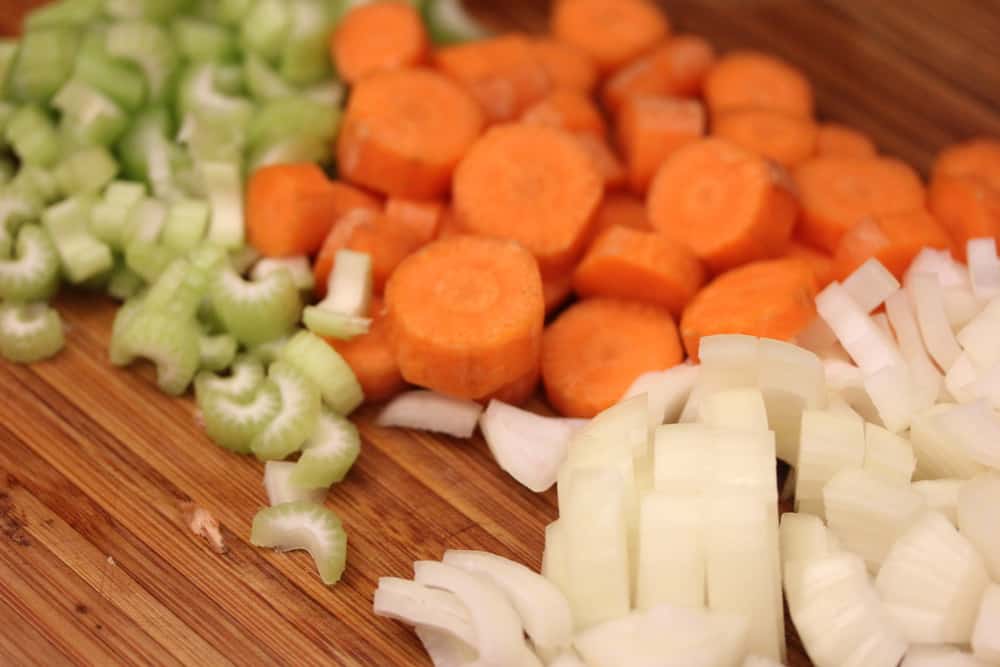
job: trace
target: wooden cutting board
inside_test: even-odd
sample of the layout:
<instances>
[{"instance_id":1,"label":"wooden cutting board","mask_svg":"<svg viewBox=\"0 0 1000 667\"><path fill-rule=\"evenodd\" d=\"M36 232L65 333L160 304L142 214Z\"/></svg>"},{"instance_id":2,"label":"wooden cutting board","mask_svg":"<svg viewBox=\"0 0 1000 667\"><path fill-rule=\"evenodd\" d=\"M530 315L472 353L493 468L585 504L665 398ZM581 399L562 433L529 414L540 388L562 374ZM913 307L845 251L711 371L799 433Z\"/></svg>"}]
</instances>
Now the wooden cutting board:
<instances>
[{"instance_id":1,"label":"wooden cutting board","mask_svg":"<svg viewBox=\"0 0 1000 667\"><path fill-rule=\"evenodd\" d=\"M276 554L247 544L252 516L265 502L259 462L225 453L201 433L191 401L165 398L152 387L150 368L120 370L106 362L113 305L101 297L72 293L56 302L69 326L67 348L54 360L25 368L0 361L0 664L363 665L367 666L428 665L409 630L371 615L371 597L379 575L410 576L413 559L438 558L446 548L480 548L539 567L544 525L556 516L554 494L535 495L521 488L496 467L480 439L468 442L376 428L369 408L356 417L364 439L363 455L347 481L333 489L327 503L342 516L350 537L349 566L342 584L324 588L306 554ZM941 145L979 133L1000 133L1000 4L985 1L869 0L679 0L666 4L677 29L702 33L722 48L763 47L801 64L816 84L819 110L825 117L853 124L873 134L882 149L926 169ZM495 26L539 29L545 24L546 4L525 0L470 3ZM189 530L185 519L192 506L204 507L220 521L228 552L219 555ZM810 664L793 636L788 661L796 667Z\"/></svg>"}]
</instances>

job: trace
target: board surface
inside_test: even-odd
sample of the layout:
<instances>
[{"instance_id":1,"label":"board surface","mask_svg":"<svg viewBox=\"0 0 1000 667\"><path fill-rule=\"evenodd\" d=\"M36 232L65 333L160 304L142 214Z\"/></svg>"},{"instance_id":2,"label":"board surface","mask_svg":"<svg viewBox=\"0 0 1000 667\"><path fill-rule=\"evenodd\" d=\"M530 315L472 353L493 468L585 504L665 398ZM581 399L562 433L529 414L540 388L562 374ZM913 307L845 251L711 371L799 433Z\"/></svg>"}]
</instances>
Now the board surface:
<instances>
[{"instance_id":1,"label":"board surface","mask_svg":"<svg viewBox=\"0 0 1000 667\"><path fill-rule=\"evenodd\" d=\"M307 555L258 550L247 543L252 516L265 502L259 462L225 453L202 435L191 400L168 399L153 387L151 368L115 369L106 360L113 305L103 298L73 293L56 302L68 324L68 347L54 360L25 368L0 361L0 664L331 665L429 665L409 630L371 614L371 597L379 575L410 576L412 560L440 557L445 548L481 548L539 567L545 524L555 517L555 494L533 495L498 470L480 439L468 442L377 428L370 408L358 414L364 452L348 480L332 489L327 503L342 516L350 538L349 567L341 584L329 589L321 584ZM983 0L839 0L677 0L666 3L676 30L703 33L722 49L758 46L798 62L814 82L821 116L859 126L876 138L881 150L927 169L936 151L950 142L981 133L1000 134L1000 3ZM524 0L479 0L468 3L497 28L541 29L545 21L547 3ZM228 552L218 555L186 526L191 506L204 507L220 521ZM790 641L789 664L798 667L809 665L795 638Z\"/></svg>"}]
</instances>

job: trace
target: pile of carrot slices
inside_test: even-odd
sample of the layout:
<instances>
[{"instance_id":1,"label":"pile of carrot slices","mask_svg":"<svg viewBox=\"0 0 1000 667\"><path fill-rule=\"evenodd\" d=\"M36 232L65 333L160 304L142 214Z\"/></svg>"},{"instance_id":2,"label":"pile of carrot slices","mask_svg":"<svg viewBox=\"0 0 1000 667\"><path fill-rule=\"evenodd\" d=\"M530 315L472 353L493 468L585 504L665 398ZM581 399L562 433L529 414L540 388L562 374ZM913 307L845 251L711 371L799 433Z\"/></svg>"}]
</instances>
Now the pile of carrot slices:
<instances>
[{"instance_id":1,"label":"pile of carrot slices","mask_svg":"<svg viewBox=\"0 0 1000 667\"><path fill-rule=\"evenodd\" d=\"M323 295L337 250L345 248L372 254L375 292L370 333L349 341L330 341L355 370L370 400L384 400L411 383L463 399L526 402L542 381L551 406L566 416L591 417L615 402L638 374L696 359L700 337L724 332L791 340L813 320L816 291L875 256L899 276L922 247L950 248L959 256L968 238L1000 235L1000 142L982 139L955 146L941 154L928 190L915 170L899 160L878 154L872 140L853 128L817 121L811 84L799 69L771 55L744 50L720 55L701 36L672 34L667 17L649 0L557 0L546 36L511 33L476 42L433 48L418 13L406 2L375 2L353 9L331 37L331 58L352 89L336 147L339 180L329 181L316 166L282 164L257 171L249 184L249 238L264 256L313 255L318 297Z\"/></svg>"}]
</instances>

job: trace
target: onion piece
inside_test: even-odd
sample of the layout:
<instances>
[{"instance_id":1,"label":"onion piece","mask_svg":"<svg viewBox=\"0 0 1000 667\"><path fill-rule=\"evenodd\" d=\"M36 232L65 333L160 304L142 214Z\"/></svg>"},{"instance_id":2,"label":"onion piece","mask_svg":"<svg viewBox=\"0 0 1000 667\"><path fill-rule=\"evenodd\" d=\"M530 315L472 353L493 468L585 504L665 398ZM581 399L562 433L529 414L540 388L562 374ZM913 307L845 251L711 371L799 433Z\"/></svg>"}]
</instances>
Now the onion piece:
<instances>
[{"instance_id":1,"label":"onion piece","mask_svg":"<svg viewBox=\"0 0 1000 667\"><path fill-rule=\"evenodd\" d=\"M705 398L700 405L700 418L702 423L712 428L752 431L769 431L767 413L762 393L757 387L749 388L729 389L717 392Z\"/></svg>"},{"instance_id":2,"label":"onion piece","mask_svg":"<svg viewBox=\"0 0 1000 667\"><path fill-rule=\"evenodd\" d=\"M477 634L468 610L461 600L452 593L428 587L413 581L391 577L381 577L374 595L373 609L376 615L394 619L415 626L424 626L446 634L473 647L477 644Z\"/></svg>"},{"instance_id":3,"label":"onion piece","mask_svg":"<svg viewBox=\"0 0 1000 667\"><path fill-rule=\"evenodd\" d=\"M914 395L914 383L908 366L904 362L885 367L865 377L864 387L879 416L879 421L891 432L898 433L909 427L917 400Z\"/></svg>"},{"instance_id":4,"label":"onion piece","mask_svg":"<svg viewBox=\"0 0 1000 667\"><path fill-rule=\"evenodd\" d=\"M566 457L569 443L576 429L575 425L559 418L544 417L493 399L480 417L480 428L491 452L500 467L523 485L535 492L543 492L555 484L559 469Z\"/></svg>"},{"instance_id":5,"label":"onion piece","mask_svg":"<svg viewBox=\"0 0 1000 667\"><path fill-rule=\"evenodd\" d=\"M830 545L830 536L822 520L814 515L789 512L781 516L779 531L779 537L783 586L790 605L793 597L799 594L802 570L808 563L825 557L833 552Z\"/></svg>"},{"instance_id":6,"label":"onion piece","mask_svg":"<svg viewBox=\"0 0 1000 667\"><path fill-rule=\"evenodd\" d=\"M969 275L966 267L953 258L950 251L931 248L924 248L917 255L911 263L904 276L904 283L908 288L914 276L922 274L932 276L944 287L960 287L969 285Z\"/></svg>"},{"instance_id":7,"label":"onion piece","mask_svg":"<svg viewBox=\"0 0 1000 667\"><path fill-rule=\"evenodd\" d=\"M841 470L863 467L865 453L865 439L864 422L860 417L844 414L835 414L828 411L807 410L803 414L802 431L796 481L796 511L804 511L823 517L823 487Z\"/></svg>"},{"instance_id":8,"label":"onion piece","mask_svg":"<svg viewBox=\"0 0 1000 667\"><path fill-rule=\"evenodd\" d=\"M839 344L834 333L822 318L817 317L794 338L796 345L815 354L821 358L825 358L831 355Z\"/></svg>"},{"instance_id":9,"label":"onion piece","mask_svg":"<svg viewBox=\"0 0 1000 667\"><path fill-rule=\"evenodd\" d=\"M1000 259L997 254L996 241L992 238L969 239L967 246L967 260L970 280L974 294L981 300L991 299L1000 295Z\"/></svg>"},{"instance_id":10,"label":"onion piece","mask_svg":"<svg viewBox=\"0 0 1000 667\"><path fill-rule=\"evenodd\" d=\"M689 363L683 363L666 370L649 372L638 377L624 394L622 400L643 394L648 396L649 422L650 430L664 423L676 421L689 397L700 372L700 367Z\"/></svg>"},{"instance_id":11,"label":"onion piece","mask_svg":"<svg viewBox=\"0 0 1000 667\"><path fill-rule=\"evenodd\" d=\"M984 471L985 467L973 457L960 440L942 426L941 417L955 406L951 404L941 403L914 417L911 425L910 438L917 460L917 469L915 475L916 479L933 479L946 478L969 479Z\"/></svg>"},{"instance_id":12,"label":"onion piece","mask_svg":"<svg viewBox=\"0 0 1000 667\"><path fill-rule=\"evenodd\" d=\"M474 662L478 657L478 651L471 645L457 638L450 634L429 626L418 625L413 628L415 633L420 640L435 667L466 667Z\"/></svg>"},{"instance_id":13,"label":"onion piece","mask_svg":"<svg viewBox=\"0 0 1000 667\"><path fill-rule=\"evenodd\" d=\"M957 331L965 326L981 312L983 305L968 286L942 287L942 298L946 317L953 331Z\"/></svg>"},{"instance_id":14,"label":"onion piece","mask_svg":"<svg viewBox=\"0 0 1000 667\"><path fill-rule=\"evenodd\" d=\"M902 437L874 424L865 423L865 456L863 466L865 470L889 482L907 484L911 481L916 465L916 460L913 448L909 441Z\"/></svg>"},{"instance_id":15,"label":"onion piece","mask_svg":"<svg viewBox=\"0 0 1000 667\"><path fill-rule=\"evenodd\" d=\"M960 532L972 542L983 557L994 580L1000 581L1000 533L997 529L997 512L1000 507L1000 477L993 475L981 475L964 484L958 494L957 520Z\"/></svg>"},{"instance_id":16,"label":"onion piece","mask_svg":"<svg viewBox=\"0 0 1000 667\"><path fill-rule=\"evenodd\" d=\"M742 663L742 667L783 667L782 664L769 658L751 655L746 657L745 661Z\"/></svg>"},{"instance_id":17,"label":"onion piece","mask_svg":"<svg viewBox=\"0 0 1000 667\"><path fill-rule=\"evenodd\" d=\"M974 460L987 467L1000 471L1000 417L983 399L976 402L952 406L941 412L937 420L940 429Z\"/></svg>"},{"instance_id":18,"label":"onion piece","mask_svg":"<svg viewBox=\"0 0 1000 667\"><path fill-rule=\"evenodd\" d=\"M994 583L989 586L983 597L974 627L971 644L975 656L987 662L1000 665L1000 585Z\"/></svg>"},{"instance_id":19,"label":"onion piece","mask_svg":"<svg viewBox=\"0 0 1000 667\"><path fill-rule=\"evenodd\" d=\"M970 359L979 367L991 367L1000 362L1000 345L996 344L1000 333L1000 298L993 300L958 332L956 339Z\"/></svg>"},{"instance_id":20,"label":"onion piece","mask_svg":"<svg viewBox=\"0 0 1000 667\"><path fill-rule=\"evenodd\" d=\"M885 300L900 288L900 284L893 274L887 270L879 260L873 257L867 260L843 281L842 285L863 311L870 313L880 306Z\"/></svg>"},{"instance_id":21,"label":"onion piece","mask_svg":"<svg viewBox=\"0 0 1000 667\"><path fill-rule=\"evenodd\" d=\"M915 411L925 410L935 404L941 394L942 380L941 373L933 363L926 350L909 294L902 289L889 297L885 303L886 313L896 336L901 353L910 369L911 378L913 382L913 402Z\"/></svg>"},{"instance_id":22,"label":"onion piece","mask_svg":"<svg viewBox=\"0 0 1000 667\"><path fill-rule=\"evenodd\" d=\"M978 659L971 654L950 646L934 646L915 644L908 651L900 667L994 667L993 665Z\"/></svg>"},{"instance_id":23,"label":"onion piece","mask_svg":"<svg viewBox=\"0 0 1000 667\"><path fill-rule=\"evenodd\" d=\"M975 400L978 387L978 371L967 353L962 352L945 375L945 387L956 401L963 403Z\"/></svg>"},{"instance_id":24,"label":"onion piece","mask_svg":"<svg viewBox=\"0 0 1000 667\"><path fill-rule=\"evenodd\" d=\"M797 460L802 410L807 409L819 409L826 406L827 400L825 376L823 364L815 354L786 342L762 338L759 343L760 365L757 384L764 398L769 426L775 433L778 458L792 464Z\"/></svg>"},{"instance_id":25,"label":"onion piece","mask_svg":"<svg viewBox=\"0 0 1000 667\"><path fill-rule=\"evenodd\" d=\"M871 315L872 322L890 339L894 339L894 334L887 316L884 312L879 312Z\"/></svg>"},{"instance_id":26,"label":"onion piece","mask_svg":"<svg viewBox=\"0 0 1000 667\"><path fill-rule=\"evenodd\" d=\"M755 386L758 378L760 365L759 352L759 339L753 336L738 334L723 334L703 337L699 345L699 355L701 369L696 386L714 392L722 389Z\"/></svg>"},{"instance_id":27,"label":"onion piece","mask_svg":"<svg viewBox=\"0 0 1000 667\"><path fill-rule=\"evenodd\" d=\"M701 423L664 425L657 428L654 437L654 486L655 490L677 494L700 495L707 479L710 479L714 465L713 451L714 445L714 435L711 429Z\"/></svg>"},{"instance_id":28,"label":"onion piece","mask_svg":"<svg viewBox=\"0 0 1000 667\"><path fill-rule=\"evenodd\" d=\"M638 459L649 454L648 400L646 395L639 395L620 402L600 413L575 433L569 447L567 463L572 464L605 462L623 455Z\"/></svg>"},{"instance_id":29,"label":"onion piece","mask_svg":"<svg viewBox=\"0 0 1000 667\"><path fill-rule=\"evenodd\" d=\"M935 480L923 480L912 483L911 487L923 496L927 509L942 513L953 525L958 526L958 501L959 493L967 480L947 479L937 479Z\"/></svg>"},{"instance_id":30,"label":"onion piece","mask_svg":"<svg viewBox=\"0 0 1000 667\"><path fill-rule=\"evenodd\" d=\"M555 659L548 663L548 667L587 667L575 651L570 651L557 656Z\"/></svg>"},{"instance_id":31,"label":"onion piece","mask_svg":"<svg viewBox=\"0 0 1000 667\"><path fill-rule=\"evenodd\" d=\"M831 411L848 409L852 413L863 417L866 422L881 424L879 413L865 387L865 379L860 369L850 362L837 359L823 360L825 378L828 389L828 401Z\"/></svg>"},{"instance_id":32,"label":"onion piece","mask_svg":"<svg viewBox=\"0 0 1000 667\"><path fill-rule=\"evenodd\" d=\"M653 492L643 497L640 506L636 608L645 611L662 604L671 604L686 607L700 608L705 606L705 558L700 536L701 510L699 497Z\"/></svg>"},{"instance_id":33,"label":"onion piece","mask_svg":"<svg viewBox=\"0 0 1000 667\"><path fill-rule=\"evenodd\" d=\"M571 584L569 576L566 537L561 520L556 520L547 525L545 529L545 541L542 559L541 574L558 588L567 597Z\"/></svg>"},{"instance_id":34,"label":"onion piece","mask_svg":"<svg viewBox=\"0 0 1000 667\"><path fill-rule=\"evenodd\" d=\"M870 375L886 367L901 364L903 360L893 341L883 333L840 283L832 282L815 298L818 312L836 334L839 341L864 374Z\"/></svg>"},{"instance_id":35,"label":"onion piece","mask_svg":"<svg viewBox=\"0 0 1000 667\"><path fill-rule=\"evenodd\" d=\"M459 438L469 438L474 432L483 407L476 402L451 398L428 390L417 390L400 394L382 409L377 419L377 424L386 427L398 427L440 432Z\"/></svg>"},{"instance_id":36,"label":"onion piece","mask_svg":"<svg viewBox=\"0 0 1000 667\"><path fill-rule=\"evenodd\" d=\"M909 287L914 304L917 318L923 340L930 355L941 369L949 369L961 352L944 309L942 286L934 276L918 273L912 277Z\"/></svg>"}]
</instances>

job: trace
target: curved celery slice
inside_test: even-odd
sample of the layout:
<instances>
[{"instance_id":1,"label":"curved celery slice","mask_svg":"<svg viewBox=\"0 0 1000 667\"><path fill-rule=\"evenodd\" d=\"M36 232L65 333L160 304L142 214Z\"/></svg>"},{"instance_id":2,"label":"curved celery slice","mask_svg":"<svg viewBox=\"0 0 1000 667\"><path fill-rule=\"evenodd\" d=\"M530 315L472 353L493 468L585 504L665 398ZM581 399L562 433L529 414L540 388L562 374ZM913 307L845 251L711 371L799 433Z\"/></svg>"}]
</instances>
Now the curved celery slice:
<instances>
[{"instance_id":1,"label":"curved celery slice","mask_svg":"<svg viewBox=\"0 0 1000 667\"><path fill-rule=\"evenodd\" d=\"M253 395L264 381L265 375L263 364L250 356L243 356L236 359L233 363L229 375L223 377L208 371L199 372L195 379L196 394L211 393L221 395L243 402Z\"/></svg>"},{"instance_id":2,"label":"curved celery slice","mask_svg":"<svg viewBox=\"0 0 1000 667\"><path fill-rule=\"evenodd\" d=\"M83 26L100 17L104 4L104 0L62 0L46 6L42 6L33 11L26 17L24 25L27 30L32 30L40 28L65 25L70 26Z\"/></svg>"},{"instance_id":3,"label":"curved celery slice","mask_svg":"<svg viewBox=\"0 0 1000 667\"><path fill-rule=\"evenodd\" d=\"M202 241L209 222L210 211L206 202L194 199L180 199L170 205L163 228L161 241L168 247L179 252L187 251L194 248Z\"/></svg>"},{"instance_id":4,"label":"curved celery slice","mask_svg":"<svg viewBox=\"0 0 1000 667\"><path fill-rule=\"evenodd\" d=\"M307 306L303 312L303 323L308 330L319 336L335 338L341 340L347 340L368 333L372 322L370 318L364 318L337 312L323 306Z\"/></svg>"},{"instance_id":5,"label":"curved celery slice","mask_svg":"<svg viewBox=\"0 0 1000 667\"><path fill-rule=\"evenodd\" d=\"M134 63L118 59L108 54L106 47L106 29L98 32L92 26L80 50L74 71L74 78L95 88L122 107L130 111L136 111L142 106L146 98L146 84L144 76Z\"/></svg>"},{"instance_id":6,"label":"curved celery slice","mask_svg":"<svg viewBox=\"0 0 1000 667\"><path fill-rule=\"evenodd\" d=\"M287 271L298 289L309 292L314 286L314 275L308 258L304 256L296 256L284 258L262 258L254 265L250 275L253 280L260 280L277 271Z\"/></svg>"},{"instance_id":7,"label":"curved celery slice","mask_svg":"<svg viewBox=\"0 0 1000 667\"><path fill-rule=\"evenodd\" d=\"M166 219L167 209L164 203L157 199L145 197L130 208L121 236L121 241L123 249L136 242L154 243L159 240Z\"/></svg>"},{"instance_id":8,"label":"curved celery slice","mask_svg":"<svg viewBox=\"0 0 1000 667\"><path fill-rule=\"evenodd\" d=\"M154 283L170 265L177 256L177 252L167 246L152 242L138 239L131 242L125 250L125 260L127 267L137 274L148 283Z\"/></svg>"},{"instance_id":9,"label":"curved celery slice","mask_svg":"<svg viewBox=\"0 0 1000 667\"><path fill-rule=\"evenodd\" d=\"M143 20L125 20L114 24L108 29L106 47L109 54L134 63L142 70L145 75L151 100L155 102L164 99L172 76L178 63L177 54L171 42L170 36L164 28L152 22ZM131 0L111 0L121 5L136 4Z\"/></svg>"},{"instance_id":10,"label":"curved celery slice","mask_svg":"<svg viewBox=\"0 0 1000 667\"><path fill-rule=\"evenodd\" d=\"M290 339L281 352L281 359L296 367L301 372L311 379L319 389L324 402L338 414L347 415L362 403L364 399L363 391L354 373L344 359L325 341L308 331L301 331Z\"/></svg>"},{"instance_id":11,"label":"curved celery slice","mask_svg":"<svg viewBox=\"0 0 1000 667\"><path fill-rule=\"evenodd\" d=\"M489 34L486 29L467 13L461 0L427 0L424 6L425 19L433 42L437 44L449 44L475 40L484 38Z\"/></svg>"},{"instance_id":12,"label":"curved celery slice","mask_svg":"<svg viewBox=\"0 0 1000 667\"><path fill-rule=\"evenodd\" d=\"M251 445L256 437L279 415L282 409L282 399L278 386L270 380L263 380L252 393L242 399L222 393L204 389L204 384L196 384L197 403L208 435L217 444L236 453L245 454L251 453Z\"/></svg>"},{"instance_id":13,"label":"curved celery slice","mask_svg":"<svg viewBox=\"0 0 1000 667\"><path fill-rule=\"evenodd\" d=\"M287 344L290 339L289 337L282 337L282 338L251 346L248 350L246 354L260 363L268 365L280 359L282 353Z\"/></svg>"},{"instance_id":14,"label":"curved celery slice","mask_svg":"<svg viewBox=\"0 0 1000 667\"><path fill-rule=\"evenodd\" d=\"M207 335L203 334L199 339L200 367L212 371L223 370L231 365L237 354L238 344L235 338L227 334Z\"/></svg>"},{"instance_id":15,"label":"curved celery slice","mask_svg":"<svg viewBox=\"0 0 1000 667\"><path fill-rule=\"evenodd\" d=\"M171 32L182 57L195 62L206 61L220 61L232 59L238 55L238 48L235 32L223 25L187 16L174 17L171 23Z\"/></svg>"},{"instance_id":16,"label":"curved celery slice","mask_svg":"<svg viewBox=\"0 0 1000 667\"><path fill-rule=\"evenodd\" d=\"M75 78L68 81L57 93L50 104L61 112L61 132L73 144L81 146L88 145L110 145L120 138L127 128L128 119L123 110L112 100L94 86Z\"/></svg>"},{"instance_id":17,"label":"curved celery slice","mask_svg":"<svg viewBox=\"0 0 1000 667\"><path fill-rule=\"evenodd\" d=\"M113 269L107 287L107 292L111 297L120 301L124 301L133 297L140 292L145 283L141 277L123 264Z\"/></svg>"},{"instance_id":18,"label":"curved celery slice","mask_svg":"<svg viewBox=\"0 0 1000 667\"><path fill-rule=\"evenodd\" d=\"M92 208L90 220L90 230L93 235L113 248L119 250L123 248L126 224L134 207L145 198L146 190L145 186L140 183L116 181L107 186L101 200Z\"/></svg>"},{"instance_id":19,"label":"curved celery slice","mask_svg":"<svg viewBox=\"0 0 1000 667\"><path fill-rule=\"evenodd\" d=\"M23 163L45 167L51 166L58 158L61 149L57 132L52 120L40 107L28 105L17 110L8 121L5 128L5 137L16 155Z\"/></svg>"},{"instance_id":20,"label":"curved celery slice","mask_svg":"<svg viewBox=\"0 0 1000 667\"><path fill-rule=\"evenodd\" d=\"M144 301L143 296L136 296L126 300L116 313L112 326L112 333L109 345L109 359L113 365L121 366L128 364L128 353L124 346L124 333L137 316L141 314Z\"/></svg>"},{"instance_id":21,"label":"curved celery slice","mask_svg":"<svg viewBox=\"0 0 1000 667\"><path fill-rule=\"evenodd\" d=\"M46 300L59 288L59 261L55 247L44 229L36 225L25 225L20 230L16 240L14 258L0 260L0 299L17 302Z\"/></svg>"},{"instance_id":22,"label":"curved celery slice","mask_svg":"<svg viewBox=\"0 0 1000 667\"><path fill-rule=\"evenodd\" d=\"M226 95L216 88L216 76L220 66L209 62L201 62L190 66L184 74L178 88L178 116L183 117L192 112L197 112L203 117L221 122L226 125L242 128L249 124L254 112L254 108L250 101L242 97Z\"/></svg>"},{"instance_id":23,"label":"curved celery slice","mask_svg":"<svg viewBox=\"0 0 1000 667\"><path fill-rule=\"evenodd\" d=\"M268 380L277 385L281 398L281 410L260 433L255 436L251 444L251 449L257 458L263 460L281 460L300 449L317 425L321 408L320 395L316 387L308 377L289 364L278 361L271 364L268 370Z\"/></svg>"},{"instance_id":24,"label":"curved celery slice","mask_svg":"<svg viewBox=\"0 0 1000 667\"><path fill-rule=\"evenodd\" d=\"M255 53L272 62L277 61L288 38L292 19L286 0L256 0L241 23L240 42L243 51Z\"/></svg>"},{"instance_id":25,"label":"curved celery slice","mask_svg":"<svg viewBox=\"0 0 1000 667\"><path fill-rule=\"evenodd\" d=\"M280 461L269 461L265 463L264 484L270 505L274 506L289 502L304 501L319 504L323 503L326 494L327 488L307 489L296 486L292 480L292 474L296 466L296 463Z\"/></svg>"},{"instance_id":26,"label":"curved celery slice","mask_svg":"<svg viewBox=\"0 0 1000 667\"><path fill-rule=\"evenodd\" d=\"M328 40L333 18L325 0L289 0L290 18L290 33L284 45L280 61L280 72L285 79L294 84L301 85L313 83L321 79L329 73L331 69L328 47Z\"/></svg>"},{"instance_id":27,"label":"curved celery slice","mask_svg":"<svg viewBox=\"0 0 1000 667\"><path fill-rule=\"evenodd\" d=\"M38 103L46 103L69 77L73 69L77 50L80 41L79 30L65 26L54 26L27 31L22 37L17 55L10 72L6 87L8 96L21 102Z\"/></svg>"},{"instance_id":28,"label":"curved celery slice","mask_svg":"<svg viewBox=\"0 0 1000 667\"><path fill-rule=\"evenodd\" d=\"M347 536L340 520L335 513L321 505L301 501L282 504L259 511L254 518L251 533L251 543L256 546L276 548L280 550L305 549L313 557L322 581L329 586L339 581L346 566L347 548Z\"/></svg>"},{"instance_id":29,"label":"curved celery slice","mask_svg":"<svg viewBox=\"0 0 1000 667\"><path fill-rule=\"evenodd\" d=\"M214 272L212 268L199 266L197 262L182 258L177 258L168 265L152 285L145 299L148 309L168 314L182 320L193 320L208 290Z\"/></svg>"},{"instance_id":30,"label":"curved celery slice","mask_svg":"<svg viewBox=\"0 0 1000 667\"><path fill-rule=\"evenodd\" d=\"M169 196L176 190L175 178L179 148L172 143L169 138L173 131L172 119L169 111L162 107L150 107L136 116L131 126L119 142L118 148L124 172L129 178L148 182L156 196Z\"/></svg>"},{"instance_id":31,"label":"curved celery slice","mask_svg":"<svg viewBox=\"0 0 1000 667\"><path fill-rule=\"evenodd\" d=\"M118 171L118 164L107 149L102 146L95 146L76 151L64 159L54 170L55 178L63 193L69 196L80 194L97 193L113 180Z\"/></svg>"},{"instance_id":32,"label":"curved celery slice","mask_svg":"<svg viewBox=\"0 0 1000 667\"><path fill-rule=\"evenodd\" d=\"M253 53L248 52L243 60L244 77L248 91L257 101L266 101L289 97L295 94L295 88L286 81L261 57Z\"/></svg>"},{"instance_id":33,"label":"curved celery slice","mask_svg":"<svg viewBox=\"0 0 1000 667\"><path fill-rule=\"evenodd\" d=\"M211 221L207 235L209 240L227 248L237 248L243 245L245 238L243 211L243 182L240 165L232 162L202 162L198 167L202 179L204 190L208 197L212 213Z\"/></svg>"},{"instance_id":34,"label":"curved celery slice","mask_svg":"<svg viewBox=\"0 0 1000 667\"><path fill-rule=\"evenodd\" d=\"M137 358L149 359L157 366L157 383L160 389L171 396L184 393L197 371L199 362L199 332L196 323L170 315L141 308L129 314L128 318L112 335L112 350L118 353L111 360L117 365L127 365Z\"/></svg>"},{"instance_id":35,"label":"curved celery slice","mask_svg":"<svg viewBox=\"0 0 1000 667\"><path fill-rule=\"evenodd\" d=\"M52 357L64 346L64 337L62 325L58 313L42 302L32 304L10 304L0 305L0 356L16 363L30 363Z\"/></svg>"},{"instance_id":36,"label":"curved celery slice","mask_svg":"<svg viewBox=\"0 0 1000 667\"><path fill-rule=\"evenodd\" d=\"M323 410L314 431L302 448L302 453L291 475L291 484L306 489L324 489L342 481L360 454L361 444L358 430L352 422L328 410Z\"/></svg>"},{"instance_id":37,"label":"curved celery slice","mask_svg":"<svg viewBox=\"0 0 1000 667\"><path fill-rule=\"evenodd\" d=\"M240 342L250 345L266 342L282 337L292 329L298 320L301 312L301 302L298 290L287 272L276 272L257 282L246 282L232 270L222 270L213 282L210 292L213 304L226 327Z\"/></svg>"},{"instance_id":38,"label":"curved celery slice","mask_svg":"<svg viewBox=\"0 0 1000 667\"><path fill-rule=\"evenodd\" d=\"M0 190L0 233L13 231L23 223L35 220L40 216L42 209L42 200L38 195L15 186L13 181L5 188ZM21 173L25 172L27 168L22 166Z\"/></svg>"}]
</instances>

